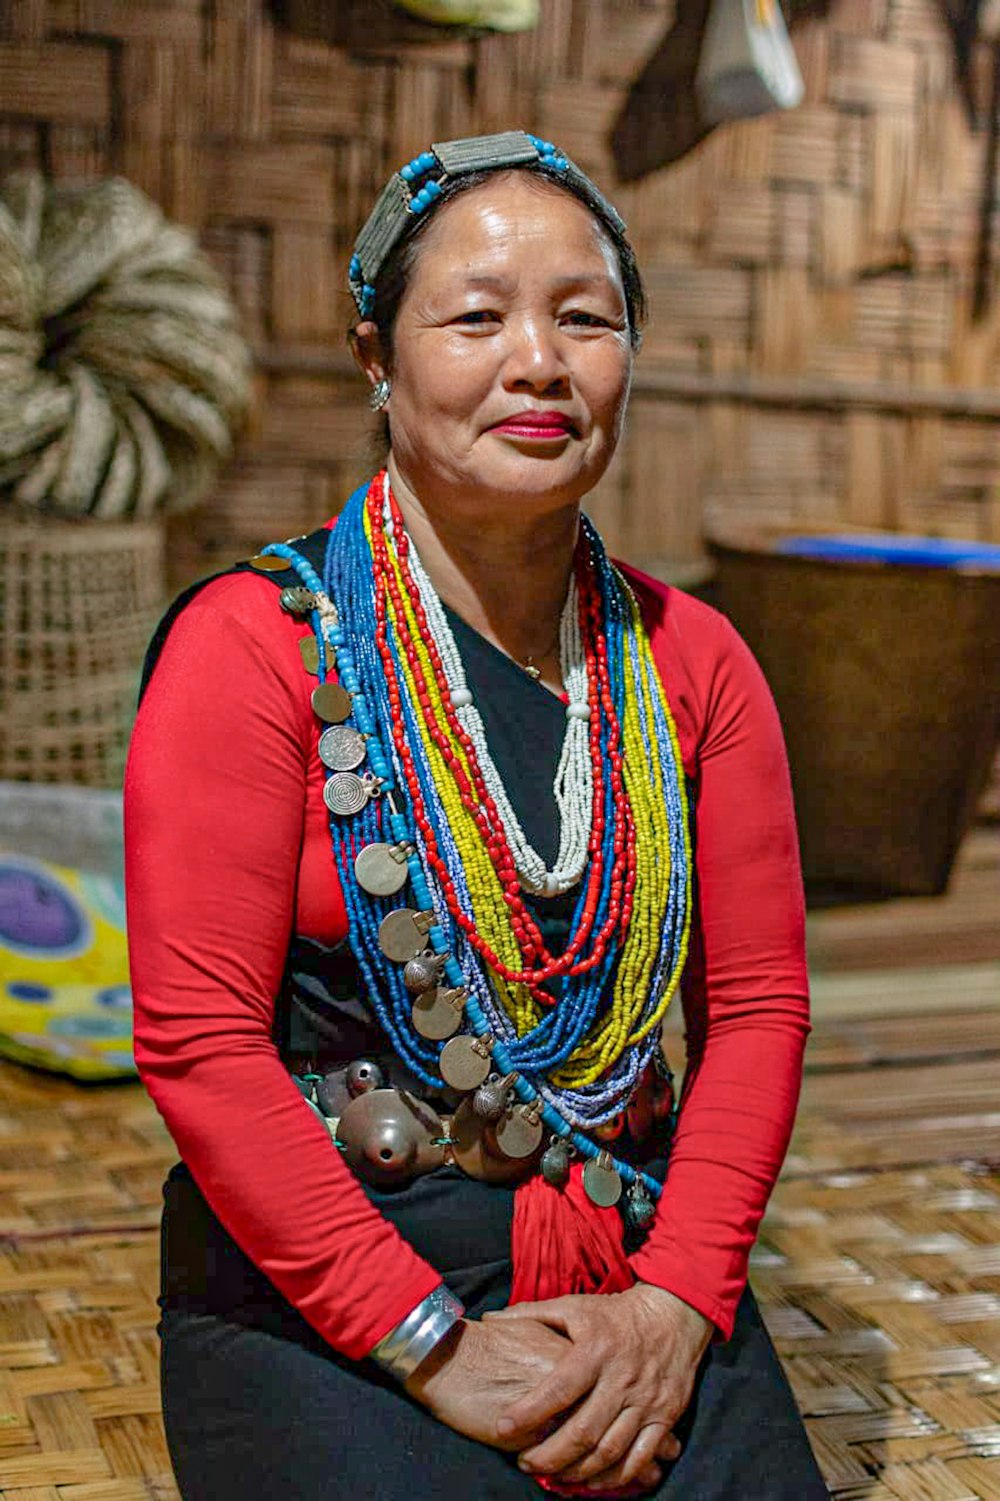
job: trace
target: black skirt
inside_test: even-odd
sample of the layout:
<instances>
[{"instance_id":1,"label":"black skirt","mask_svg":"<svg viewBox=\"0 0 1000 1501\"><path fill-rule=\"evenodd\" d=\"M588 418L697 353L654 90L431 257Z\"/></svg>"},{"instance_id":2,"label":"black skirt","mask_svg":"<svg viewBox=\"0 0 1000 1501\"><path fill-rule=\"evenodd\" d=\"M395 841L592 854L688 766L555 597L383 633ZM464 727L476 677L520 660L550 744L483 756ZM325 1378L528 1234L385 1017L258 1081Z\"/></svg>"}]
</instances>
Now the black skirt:
<instances>
[{"instance_id":1,"label":"black skirt","mask_svg":"<svg viewBox=\"0 0 1000 1501\"><path fill-rule=\"evenodd\" d=\"M541 1488L518 1470L512 1457L453 1432L411 1399L370 1361L352 1362L332 1350L231 1239L205 1201L184 1164L177 1164L166 1181L162 1237L161 1343L163 1412L168 1445L183 1501L250 1501L269 1495L288 1501L480 1501L544 1501ZM683 1450L652 1496L671 1501L820 1501L828 1497L787 1383L750 1291L746 1290L730 1341L711 1346L703 1359L690 1408L675 1429ZM414 1247L441 1272L472 1318L507 1305L511 1281L510 1240L514 1190L473 1181L455 1168L444 1168L394 1192L365 1191Z\"/></svg>"}]
</instances>

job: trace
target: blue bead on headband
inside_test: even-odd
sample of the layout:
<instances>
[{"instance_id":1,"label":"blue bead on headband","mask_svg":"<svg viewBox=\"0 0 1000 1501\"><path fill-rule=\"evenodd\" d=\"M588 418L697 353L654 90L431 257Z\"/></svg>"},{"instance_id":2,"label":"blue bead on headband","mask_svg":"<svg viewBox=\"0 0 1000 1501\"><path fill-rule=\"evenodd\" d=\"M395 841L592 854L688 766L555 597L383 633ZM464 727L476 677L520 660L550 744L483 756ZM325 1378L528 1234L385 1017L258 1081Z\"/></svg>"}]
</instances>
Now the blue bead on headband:
<instances>
[{"instance_id":1,"label":"blue bead on headband","mask_svg":"<svg viewBox=\"0 0 1000 1501\"><path fill-rule=\"evenodd\" d=\"M377 278L389 254L415 220L431 209L442 194L442 185L448 179L469 173L513 168L549 169L571 182L586 202L600 211L624 233L625 222L592 181L570 159L551 143L520 130L437 143L400 169L384 187L369 218L358 235L349 266L348 279L361 318L370 317L374 308Z\"/></svg>"}]
</instances>

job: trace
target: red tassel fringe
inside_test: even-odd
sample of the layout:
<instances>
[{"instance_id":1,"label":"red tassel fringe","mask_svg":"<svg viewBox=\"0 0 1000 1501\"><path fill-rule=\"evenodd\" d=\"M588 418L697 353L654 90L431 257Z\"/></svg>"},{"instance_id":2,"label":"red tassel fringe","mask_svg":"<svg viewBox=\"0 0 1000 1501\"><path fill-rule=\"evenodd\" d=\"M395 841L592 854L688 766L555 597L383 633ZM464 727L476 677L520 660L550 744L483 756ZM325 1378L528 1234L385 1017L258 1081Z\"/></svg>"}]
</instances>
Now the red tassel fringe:
<instances>
[{"instance_id":1,"label":"red tassel fringe","mask_svg":"<svg viewBox=\"0 0 1000 1501\"><path fill-rule=\"evenodd\" d=\"M561 1190L555 1190L536 1173L516 1189L512 1235L513 1278L510 1304L537 1301L573 1294L615 1293L627 1290L636 1280L624 1252L624 1227L618 1208L601 1208L590 1202L582 1183L583 1164L573 1163L567 1183ZM536 1477L542 1489L559 1496L586 1496L595 1501L599 1495L582 1484L563 1484L553 1479ZM642 1487L632 1486L601 1494L618 1501L645 1494Z\"/></svg>"}]
</instances>

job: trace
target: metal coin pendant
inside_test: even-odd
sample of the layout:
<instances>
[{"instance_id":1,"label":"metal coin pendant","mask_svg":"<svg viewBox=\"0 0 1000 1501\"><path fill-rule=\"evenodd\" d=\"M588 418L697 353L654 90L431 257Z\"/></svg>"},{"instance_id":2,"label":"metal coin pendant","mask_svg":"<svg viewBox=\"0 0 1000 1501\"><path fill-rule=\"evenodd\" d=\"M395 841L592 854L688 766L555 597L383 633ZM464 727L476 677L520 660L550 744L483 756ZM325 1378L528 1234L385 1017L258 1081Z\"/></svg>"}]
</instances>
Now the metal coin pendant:
<instances>
[{"instance_id":1,"label":"metal coin pendant","mask_svg":"<svg viewBox=\"0 0 1000 1501\"><path fill-rule=\"evenodd\" d=\"M426 931L434 917L432 913L423 914L408 908L400 908L388 914L381 922L379 928L379 946L384 955L394 962L404 964L424 951L426 944Z\"/></svg>"},{"instance_id":2,"label":"metal coin pendant","mask_svg":"<svg viewBox=\"0 0 1000 1501\"><path fill-rule=\"evenodd\" d=\"M586 1194L594 1204L600 1207L611 1207L617 1204L622 1192L622 1179L613 1165L609 1154L602 1151L597 1158L588 1160L583 1172L583 1184Z\"/></svg>"},{"instance_id":3,"label":"metal coin pendant","mask_svg":"<svg viewBox=\"0 0 1000 1501\"><path fill-rule=\"evenodd\" d=\"M261 554L253 557L249 560L251 566L258 571L269 572L275 572L289 570L291 566L290 562L284 557L268 554Z\"/></svg>"},{"instance_id":4,"label":"metal coin pendant","mask_svg":"<svg viewBox=\"0 0 1000 1501\"><path fill-rule=\"evenodd\" d=\"M365 807L369 799L369 789L365 782L353 772L337 772L328 778L324 786L323 793L324 801L331 812L344 816L349 816L355 814Z\"/></svg>"},{"instance_id":5,"label":"metal coin pendant","mask_svg":"<svg viewBox=\"0 0 1000 1501\"><path fill-rule=\"evenodd\" d=\"M413 1005L412 1018L414 1029L427 1040L442 1041L454 1037L462 1024L464 991L433 989L418 996Z\"/></svg>"},{"instance_id":6,"label":"metal coin pendant","mask_svg":"<svg viewBox=\"0 0 1000 1501\"><path fill-rule=\"evenodd\" d=\"M485 1081L490 1071L490 1051L483 1040L465 1035L454 1037L444 1045L439 1061L439 1068L444 1081L453 1088L465 1093L475 1090Z\"/></svg>"},{"instance_id":7,"label":"metal coin pendant","mask_svg":"<svg viewBox=\"0 0 1000 1501\"><path fill-rule=\"evenodd\" d=\"M377 842L365 846L356 856L354 865L355 875L359 885L371 895L382 896L393 895L405 885L408 875L405 853L398 853L403 847Z\"/></svg>"},{"instance_id":8,"label":"metal coin pendant","mask_svg":"<svg viewBox=\"0 0 1000 1501\"><path fill-rule=\"evenodd\" d=\"M319 670L319 653L318 644L315 636L305 636L299 639L299 649L305 671L313 675L317 675Z\"/></svg>"},{"instance_id":9,"label":"metal coin pendant","mask_svg":"<svg viewBox=\"0 0 1000 1501\"><path fill-rule=\"evenodd\" d=\"M540 1146L545 1133L537 1110L530 1104L521 1103L515 1106L494 1128L497 1145L505 1156L520 1159L530 1157Z\"/></svg>"},{"instance_id":10,"label":"metal coin pendant","mask_svg":"<svg viewBox=\"0 0 1000 1501\"><path fill-rule=\"evenodd\" d=\"M352 702L350 694L338 683L324 682L314 689L311 696L312 707L318 717L328 723L341 723L349 717L352 711Z\"/></svg>"},{"instance_id":11,"label":"metal coin pendant","mask_svg":"<svg viewBox=\"0 0 1000 1501\"><path fill-rule=\"evenodd\" d=\"M352 727L344 724L334 724L324 731L319 738L318 749L319 757L327 767L336 772L344 772L353 771L365 759L366 749L364 737Z\"/></svg>"}]
</instances>

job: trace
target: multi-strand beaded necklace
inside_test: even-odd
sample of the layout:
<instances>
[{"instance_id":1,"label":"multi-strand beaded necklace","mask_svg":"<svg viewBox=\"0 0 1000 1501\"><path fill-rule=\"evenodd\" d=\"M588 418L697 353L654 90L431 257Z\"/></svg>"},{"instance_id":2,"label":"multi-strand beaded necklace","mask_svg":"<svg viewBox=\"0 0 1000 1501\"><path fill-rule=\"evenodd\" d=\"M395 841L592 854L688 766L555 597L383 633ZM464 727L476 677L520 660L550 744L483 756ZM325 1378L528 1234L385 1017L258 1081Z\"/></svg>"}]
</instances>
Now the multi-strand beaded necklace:
<instances>
[{"instance_id":1,"label":"multi-strand beaded necklace","mask_svg":"<svg viewBox=\"0 0 1000 1501\"><path fill-rule=\"evenodd\" d=\"M400 1059L429 1087L489 1092L500 1102L495 1140L515 1157L529 1155L547 1127L553 1141L542 1163L547 1177L557 1182L569 1147L585 1159L584 1186L596 1203L614 1203L627 1182L633 1217L640 1221L657 1184L586 1136L620 1113L659 1049L659 1023L679 983L689 942L691 857L684 775L677 735L635 597L583 517L570 590L560 627L560 650L567 703L567 731L553 789L560 817L559 855L550 871L522 832L494 764L443 607L421 564L384 471L351 498L331 534L323 578L287 543L264 549L295 567L311 597L320 679L312 703L329 727L319 739L334 852L348 910L352 948L378 1018ZM580 885L565 949L551 953L523 895L567 892ZM412 901L399 905L407 883ZM335 661L339 684L327 677Z\"/></svg>"}]
</instances>

